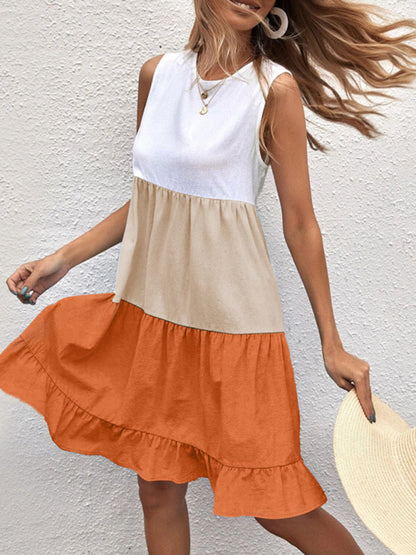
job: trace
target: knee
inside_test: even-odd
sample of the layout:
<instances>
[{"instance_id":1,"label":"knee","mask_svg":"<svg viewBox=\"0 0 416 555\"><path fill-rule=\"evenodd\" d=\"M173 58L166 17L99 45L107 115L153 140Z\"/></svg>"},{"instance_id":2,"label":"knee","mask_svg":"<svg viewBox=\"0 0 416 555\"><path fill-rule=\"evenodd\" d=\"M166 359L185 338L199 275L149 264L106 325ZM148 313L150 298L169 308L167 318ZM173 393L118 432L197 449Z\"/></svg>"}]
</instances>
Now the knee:
<instances>
[{"instance_id":1,"label":"knee","mask_svg":"<svg viewBox=\"0 0 416 555\"><path fill-rule=\"evenodd\" d=\"M138 475L139 493L139 497L144 510L154 510L163 507L175 507L184 502L188 486L188 483L179 484L171 481L146 481Z\"/></svg>"}]
</instances>

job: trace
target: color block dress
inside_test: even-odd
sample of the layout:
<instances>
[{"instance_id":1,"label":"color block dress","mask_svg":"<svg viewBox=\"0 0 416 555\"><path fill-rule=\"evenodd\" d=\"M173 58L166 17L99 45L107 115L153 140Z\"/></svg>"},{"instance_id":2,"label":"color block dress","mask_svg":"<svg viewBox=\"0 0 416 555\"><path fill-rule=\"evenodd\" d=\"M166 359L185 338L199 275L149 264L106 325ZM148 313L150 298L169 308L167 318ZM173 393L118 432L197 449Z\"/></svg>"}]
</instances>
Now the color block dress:
<instances>
[{"instance_id":1,"label":"color block dress","mask_svg":"<svg viewBox=\"0 0 416 555\"><path fill-rule=\"evenodd\" d=\"M189 50L165 53L156 67L140 127L133 145L133 186L126 226L120 250L115 288L112 292L65 297L45 307L0 355L0 389L33 406L45 418L52 440L63 450L105 457L123 467L131 468L147 480L169 480L180 483L208 477L214 496L214 515L283 518L303 514L327 502L326 494L301 458L299 409L293 369L283 327L279 293L255 204L269 166L261 158L257 133L265 102L251 61L225 80L203 115L199 113L203 105L196 81L196 53ZM269 60L264 65L269 84L287 69ZM219 81L200 80L207 90Z\"/></svg>"}]
</instances>

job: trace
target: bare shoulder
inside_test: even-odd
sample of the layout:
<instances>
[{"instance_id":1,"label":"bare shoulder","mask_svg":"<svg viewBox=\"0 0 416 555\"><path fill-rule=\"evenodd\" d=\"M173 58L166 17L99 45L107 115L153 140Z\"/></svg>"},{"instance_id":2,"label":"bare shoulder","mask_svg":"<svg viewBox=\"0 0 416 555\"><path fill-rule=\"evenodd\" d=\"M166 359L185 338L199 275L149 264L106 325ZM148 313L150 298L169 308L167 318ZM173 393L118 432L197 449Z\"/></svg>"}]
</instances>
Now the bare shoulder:
<instances>
[{"instance_id":1,"label":"bare shoulder","mask_svg":"<svg viewBox=\"0 0 416 555\"><path fill-rule=\"evenodd\" d=\"M150 84L152 80L154 72L160 60L164 54L159 54L148 59L142 64L139 75L139 81L141 81L145 84Z\"/></svg>"},{"instance_id":2,"label":"bare shoulder","mask_svg":"<svg viewBox=\"0 0 416 555\"><path fill-rule=\"evenodd\" d=\"M301 95L300 90L298 84L296 80L291 74L286 71L284 71L274 79L270 86L269 93L273 100L290 101L294 101L301 100Z\"/></svg>"},{"instance_id":3,"label":"bare shoulder","mask_svg":"<svg viewBox=\"0 0 416 555\"><path fill-rule=\"evenodd\" d=\"M149 93L151 86L155 70L160 60L164 54L160 54L152 57L146 60L142 65L139 73L138 84L137 116L136 129L136 133L138 131Z\"/></svg>"},{"instance_id":4,"label":"bare shoulder","mask_svg":"<svg viewBox=\"0 0 416 555\"><path fill-rule=\"evenodd\" d=\"M277 129L283 129L291 128L292 132L295 128L303 130L306 124L301 93L300 89L296 80L291 74L284 72L277 76L270 85L268 102L270 107L271 117L271 125Z\"/></svg>"}]
</instances>

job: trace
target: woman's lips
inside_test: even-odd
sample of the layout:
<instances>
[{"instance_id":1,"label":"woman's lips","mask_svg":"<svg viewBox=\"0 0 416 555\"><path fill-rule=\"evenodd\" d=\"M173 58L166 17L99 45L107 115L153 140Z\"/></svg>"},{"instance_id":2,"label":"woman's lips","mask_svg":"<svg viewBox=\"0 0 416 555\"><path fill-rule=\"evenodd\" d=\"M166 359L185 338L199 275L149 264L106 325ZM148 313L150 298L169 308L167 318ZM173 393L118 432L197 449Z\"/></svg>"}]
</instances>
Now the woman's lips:
<instances>
[{"instance_id":1,"label":"woman's lips","mask_svg":"<svg viewBox=\"0 0 416 555\"><path fill-rule=\"evenodd\" d=\"M254 4L251 0L248 2L239 2L236 0L229 0L230 2L239 7L246 10L256 11L261 7L256 4Z\"/></svg>"}]
</instances>

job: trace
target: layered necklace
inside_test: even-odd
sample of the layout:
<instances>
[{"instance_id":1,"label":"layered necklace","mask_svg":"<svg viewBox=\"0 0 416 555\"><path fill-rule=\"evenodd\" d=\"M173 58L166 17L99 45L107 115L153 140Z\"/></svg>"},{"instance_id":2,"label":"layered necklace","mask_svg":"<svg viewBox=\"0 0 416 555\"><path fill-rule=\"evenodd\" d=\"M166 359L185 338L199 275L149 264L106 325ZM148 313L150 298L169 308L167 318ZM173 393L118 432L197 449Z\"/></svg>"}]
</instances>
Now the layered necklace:
<instances>
[{"instance_id":1,"label":"layered necklace","mask_svg":"<svg viewBox=\"0 0 416 555\"><path fill-rule=\"evenodd\" d=\"M208 112L208 106L219 90L229 76L225 77L217 83L209 88L205 88L201 83L201 79L198 73L197 66L197 59L195 62L195 69L197 85L199 90L200 97L203 104L199 112L202 116ZM208 101L209 102L204 102L208 97L208 93L212 93L210 92L217 88ZM234 73L237 74L242 68ZM248 64L244 64L246 65L242 67L244 67Z\"/></svg>"},{"instance_id":2,"label":"layered necklace","mask_svg":"<svg viewBox=\"0 0 416 555\"><path fill-rule=\"evenodd\" d=\"M204 88L201 84L200 78L198 72L196 72L197 83L200 95L203 105L199 112L202 115L206 114L208 110L208 106L224 82L226 77L221 80L220 82L209 88ZM210 98L207 103L204 99L208 98L208 93L215 89L217 87L217 89Z\"/></svg>"}]
</instances>

